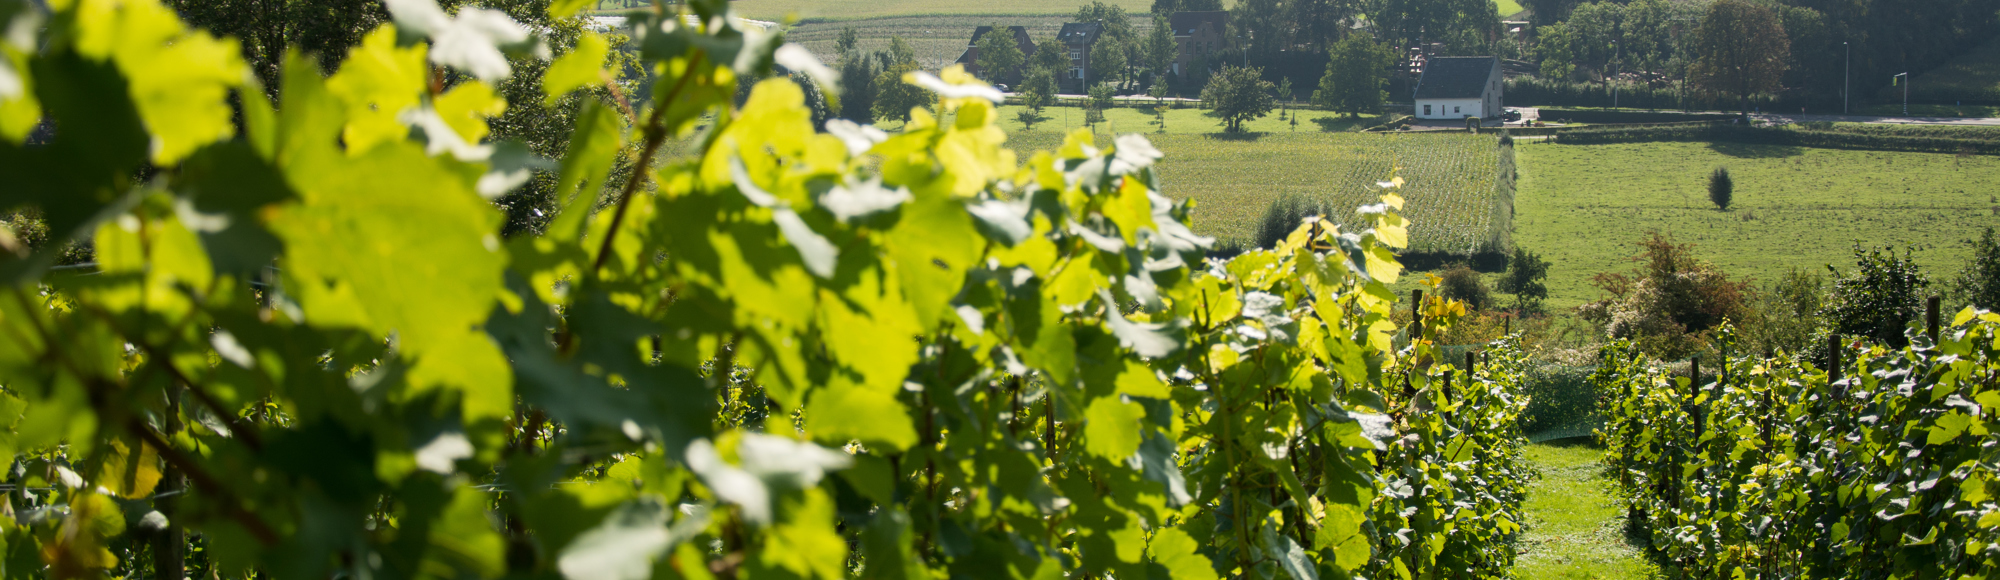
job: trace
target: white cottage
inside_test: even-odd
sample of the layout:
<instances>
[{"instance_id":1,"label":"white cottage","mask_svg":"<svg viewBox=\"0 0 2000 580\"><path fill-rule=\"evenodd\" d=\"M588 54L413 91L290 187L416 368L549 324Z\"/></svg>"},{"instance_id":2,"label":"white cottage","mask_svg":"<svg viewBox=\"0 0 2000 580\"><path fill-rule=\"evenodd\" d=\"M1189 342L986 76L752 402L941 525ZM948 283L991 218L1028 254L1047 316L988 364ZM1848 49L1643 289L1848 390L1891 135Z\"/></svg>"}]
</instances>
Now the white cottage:
<instances>
[{"instance_id":1,"label":"white cottage","mask_svg":"<svg viewBox=\"0 0 2000 580\"><path fill-rule=\"evenodd\" d=\"M1455 119L1497 117L1505 111L1502 97L1503 79L1499 59L1488 56L1475 57L1434 57L1428 60L1420 76L1415 94L1415 116L1421 119Z\"/></svg>"}]
</instances>

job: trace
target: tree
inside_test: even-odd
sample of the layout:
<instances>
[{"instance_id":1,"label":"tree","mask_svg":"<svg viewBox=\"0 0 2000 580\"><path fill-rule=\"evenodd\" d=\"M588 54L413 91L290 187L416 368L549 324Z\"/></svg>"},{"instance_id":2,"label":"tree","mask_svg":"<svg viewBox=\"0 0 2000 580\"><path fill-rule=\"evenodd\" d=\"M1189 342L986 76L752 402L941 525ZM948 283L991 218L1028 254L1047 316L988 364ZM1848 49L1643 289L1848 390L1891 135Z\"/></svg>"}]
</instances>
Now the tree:
<instances>
[{"instance_id":1,"label":"tree","mask_svg":"<svg viewBox=\"0 0 2000 580\"><path fill-rule=\"evenodd\" d=\"M1145 54L1147 67L1154 75L1153 85L1164 84L1163 80L1178 56L1178 46L1174 41L1171 25L1165 16L1155 15L1153 27L1147 38Z\"/></svg>"},{"instance_id":2,"label":"tree","mask_svg":"<svg viewBox=\"0 0 2000 580\"><path fill-rule=\"evenodd\" d=\"M1580 0L1521 0L1520 4L1531 11L1533 24L1537 26L1545 26L1563 21L1568 17L1570 11L1578 4Z\"/></svg>"},{"instance_id":3,"label":"tree","mask_svg":"<svg viewBox=\"0 0 2000 580\"><path fill-rule=\"evenodd\" d=\"M1290 77L1283 77L1277 85L1276 94L1278 100L1280 104L1280 120L1287 119L1288 108L1293 96L1293 89Z\"/></svg>"},{"instance_id":4,"label":"tree","mask_svg":"<svg viewBox=\"0 0 2000 580\"><path fill-rule=\"evenodd\" d=\"M1915 262L1912 248L1906 248L1900 257L1893 248L1875 248L1865 250L1858 244L1852 249L1857 268L1851 274L1843 274L1832 266L1827 267L1835 280L1820 313L1832 331L1842 335L1863 337L1898 349L1908 344L1904 331L1907 324L1918 316L1930 281L1926 273Z\"/></svg>"},{"instance_id":5,"label":"tree","mask_svg":"<svg viewBox=\"0 0 2000 580\"><path fill-rule=\"evenodd\" d=\"M1086 113L1086 123L1093 124L1104 120L1105 111L1112 107L1114 93L1109 83L1100 82L1091 86L1087 91L1088 99L1088 109Z\"/></svg>"},{"instance_id":6,"label":"tree","mask_svg":"<svg viewBox=\"0 0 2000 580\"><path fill-rule=\"evenodd\" d=\"M1972 258L1959 273L1953 282L1953 300L1961 306L1975 306L1992 310L2000 310L2000 239L1996 239L1995 228L1988 226L1979 239L1964 241L1972 250Z\"/></svg>"},{"instance_id":7,"label":"tree","mask_svg":"<svg viewBox=\"0 0 2000 580\"><path fill-rule=\"evenodd\" d=\"M1573 77L1576 69L1576 56L1573 48L1574 36L1566 24L1556 23L1544 26L1536 31L1537 41L1535 56L1540 60L1539 73L1542 78L1551 80L1568 81Z\"/></svg>"},{"instance_id":8,"label":"tree","mask_svg":"<svg viewBox=\"0 0 2000 580\"><path fill-rule=\"evenodd\" d=\"M911 109L931 104L931 93L922 88L902 81L905 74L919 70L919 66L915 61L914 52L904 40L896 36L891 38L891 50L883 56L886 63L878 73L874 84L877 92L872 106L872 111L876 119L890 121L909 121Z\"/></svg>"},{"instance_id":9,"label":"tree","mask_svg":"<svg viewBox=\"0 0 2000 580\"><path fill-rule=\"evenodd\" d=\"M1154 112L1155 122L1159 127L1161 132L1165 132L1165 117L1166 107L1164 104L1164 98L1168 93L1168 88L1166 84L1162 82L1156 82L1153 86L1149 87L1148 95L1155 99Z\"/></svg>"},{"instance_id":10,"label":"tree","mask_svg":"<svg viewBox=\"0 0 2000 580\"><path fill-rule=\"evenodd\" d=\"M1166 16L1182 10L1180 0L1153 0L1149 11L1157 16Z\"/></svg>"},{"instance_id":11,"label":"tree","mask_svg":"<svg viewBox=\"0 0 2000 580\"><path fill-rule=\"evenodd\" d=\"M1275 87L1270 82L1262 80L1262 69L1258 67L1236 67L1225 64L1219 72L1213 75L1201 94L1202 100L1213 110L1213 114L1223 119L1225 130L1229 132L1241 132L1243 121L1266 116L1272 109L1274 104L1271 94Z\"/></svg>"},{"instance_id":12,"label":"tree","mask_svg":"<svg viewBox=\"0 0 2000 580\"><path fill-rule=\"evenodd\" d=\"M882 59L856 51L843 56L840 66L840 81L842 89L839 102L841 108L840 117L864 124L873 122L878 77L881 73Z\"/></svg>"},{"instance_id":13,"label":"tree","mask_svg":"<svg viewBox=\"0 0 2000 580\"><path fill-rule=\"evenodd\" d=\"M1228 24L1228 40L1236 44L1238 49L1246 52L1261 63L1278 55L1289 43L1289 28L1283 5L1279 0L1238 0L1230 12Z\"/></svg>"},{"instance_id":14,"label":"tree","mask_svg":"<svg viewBox=\"0 0 2000 580\"><path fill-rule=\"evenodd\" d=\"M1109 38L1100 38L1090 49L1088 80L1093 83L1120 83L1125 77L1126 58L1124 48L1124 44Z\"/></svg>"},{"instance_id":15,"label":"tree","mask_svg":"<svg viewBox=\"0 0 2000 580\"><path fill-rule=\"evenodd\" d=\"M1025 106L1038 112L1049 105L1055 94L1055 83L1052 73L1047 70L1037 68L1030 71L1022 81L1019 92Z\"/></svg>"},{"instance_id":16,"label":"tree","mask_svg":"<svg viewBox=\"0 0 2000 580\"><path fill-rule=\"evenodd\" d=\"M1377 0L1372 2L1368 20L1374 25L1379 38L1393 45L1410 46L1422 43L1443 43L1447 54L1471 55L1488 53L1491 35L1498 31L1498 15L1491 0Z\"/></svg>"},{"instance_id":17,"label":"tree","mask_svg":"<svg viewBox=\"0 0 2000 580\"><path fill-rule=\"evenodd\" d=\"M1067 49L1055 36L1045 36L1036 42L1034 53L1029 56L1029 68L1048 72L1053 78L1067 73L1071 66L1071 62L1067 55Z\"/></svg>"},{"instance_id":18,"label":"tree","mask_svg":"<svg viewBox=\"0 0 2000 580\"><path fill-rule=\"evenodd\" d=\"M1219 11L1224 10L1222 0L1181 0L1180 5L1180 11Z\"/></svg>"},{"instance_id":19,"label":"tree","mask_svg":"<svg viewBox=\"0 0 2000 580\"><path fill-rule=\"evenodd\" d=\"M1358 117L1360 113L1376 111L1387 98L1385 91L1387 69L1395 63L1395 56L1388 48L1361 34L1354 34L1334 45L1329 54L1330 59L1313 98L1315 103L1330 110L1345 112L1351 117Z\"/></svg>"},{"instance_id":20,"label":"tree","mask_svg":"<svg viewBox=\"0 0 2000 580\"><path fill-rule=\"evenodd\" d=\"M1721 210L1727 211L1731 204L1733 195L1733 181L1726 167L1718 167L1710 176L1707 187L1709 199Z\"/></svg>"},{"instance_id":21,"label":"tree","mask_svg":"<svg viewBox=\"0 0 2000 580\"><path fill-rule=\"evenodd\" d=\"M1542 301L1546 299L1548 292L1544 282L1551 264L1526 248L1517 246L1514 254L1508 265L1506 275L1499 280L1495 287L1501 291L1515 295L1515 308L1524 312L1540 312Z\"/></svg>"},{"instance_id":22,"label":"tree","mask_svg":"<svg viewBox=\"0 0 2000 580\"><path fill-rule=\"evenodd\" d=\"M851 26L843 27L836 42L836 52L844 59L851 55L858 49L859 43L859 38L857 30Z\"/></svg>"},{"instance_id":23,"label":"tree","mask_svg":"<svg viewBox=\"0 0 2000 580\"><path fill-rule=\"evenodd\" d=\"M1100 0L1092 0L1090 4L1080 5L1074 22L1101 22L1104 28L1103 36L1109 37L1124 45L1136 45L1139 39L1124 8L1116 4L1107 4ZM1098 42L1102 43L1102 36Z\"/></svg>"},{"instance_id":24,"label":"tree","mask_svg":"<svg viewBox=\"0 0 2000 580\"><path fill-rule=\"evenodd\" d=\"M1285 3L1286 21L1292 29L1290 42L1293 50L1318 52L1328 50L1336 42L1348 34L1348 25L1352 21L1359 3L1355 0L1290 0Z\"/></svg>"},{"instance_id":25,"label":"tree","mask_svg":"<svg viewBox=\"0 0 2000 580\"><path fill-rule=\"evenodd\" d=\"M1445 298L1464 302L1473 310L1483 310L1492 305L1491 297L1480 275L1465 263L1457 263L1448 268L1442 276L1439 291Z\"/></svg>"},{"instance_id":26,"label":"tree","mask_svg":"<svg viewBox=\"0 0 2000 580\"><path fill-rule=\"evenodd\" d=\"M1717 0L1707 11L1694 37L1692 51L1696 58L1690 70L1691 80L1700 88L1739 97L1740 112L1748 113L1748 97L1754 93L1774 91L1779 88L1789 54L1789 42L1779 17L1771 8L1745 0Z\"/></svg>"},{"instance_id":27,"label":"tree","mask_svg":"<svg viewBox=\"0 0 2000 580\"><path fill-rule=\"evenodd\" d=\"M990 31L982 37L978 45L979 54L977 63L988 83L1005 81L1018 82L1020 76L1017 71L1027 59L1021 51L1011 30L995 23Z\"/></svg>"}]
</instances>

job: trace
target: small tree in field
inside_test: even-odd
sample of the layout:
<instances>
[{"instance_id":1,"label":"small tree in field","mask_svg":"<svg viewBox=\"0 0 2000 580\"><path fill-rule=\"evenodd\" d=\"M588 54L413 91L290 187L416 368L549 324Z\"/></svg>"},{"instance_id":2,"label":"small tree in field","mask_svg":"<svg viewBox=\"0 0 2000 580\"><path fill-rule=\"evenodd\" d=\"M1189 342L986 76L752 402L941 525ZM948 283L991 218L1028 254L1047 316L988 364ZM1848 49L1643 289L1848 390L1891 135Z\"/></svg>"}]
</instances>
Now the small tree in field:
<instances>
[{"instance_id":1,"label":"small tree in field","mask_svg":"<svg viewBox=\"0 0 2000 580\"><path fill-rule=\"evenodd\" d=\"M1224 120L1225 130L1229 132L1241 132L1243 121L1262 117L1268 114L1274 104L1271 91L1275 88L1272 83L1262 80L1262 68L1254 67L1243 68L1225 65L1220 72L1212 75L1201 96L1203 102L1212 108L1216 116Z\"/></svg>"},{"instance_id":2,"label":"small tree in field","mask_svg":"<svg viewBox=\"0 0 2000 580\"><path fill-rule=\"evenodd\" d=\"M1484 310L1492 304L1489 292L1479 274L1466 264L1458 263L1447 269L1443 275L1439 290L1448 299L1463 301L1473 310Z\"/></svg>"},{"instance_id":3,"label":"small tree in field","mask_svg":"<svg viewBox=\"0 0 2000 580\"><path fill-rule=\"evenodd\" d=\"M1719 167L1711 175L1708 182L1708 191L1709 199L1721 210L1728 210L1733 198L1733 181L1726 167Z\"/></svg>"}]
</instances>

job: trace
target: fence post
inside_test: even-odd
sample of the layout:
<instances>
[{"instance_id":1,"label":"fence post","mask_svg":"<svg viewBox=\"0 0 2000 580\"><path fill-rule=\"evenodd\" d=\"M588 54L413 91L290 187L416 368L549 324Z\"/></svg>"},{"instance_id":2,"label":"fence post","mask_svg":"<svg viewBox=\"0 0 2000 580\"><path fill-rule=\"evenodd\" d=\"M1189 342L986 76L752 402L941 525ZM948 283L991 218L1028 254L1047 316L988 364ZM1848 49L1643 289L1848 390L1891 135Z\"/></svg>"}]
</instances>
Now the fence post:
<instances>
[{"instance_id":1,"label":"fence post","mask_svg":"<svg viewBox=\"0 0 2000 580\"><path fill-rule=\"evenodd\" d=\"M1477 352L1469 349L1465 354L1465 363L1464 368L1469 382L1475 367Z\"/></svg>"},{"instance_id":2,"label":"fence post","mask_svg":"<svg viewBox=\"0 0 2000 580\"><path fill-rule=\"evenodd\" d=\"M1413 291L1413 306L1412 308L1413 330L1410 343L1414 344L1422 340L1423 330L1423 322L1421 310L1424 294L1423 289L1417 289Z\"/></svg>"},{"instance_id":3,"label":"fence post","mask_svg":"<svg viewBox=\"0 0 2000 580\"><path fill-rule=\"evenodd\" d=\"M1927 331L1934 347L1940 342L1941 311L1941 296L1933 295L1927 299L1926 311Z\"/></svg>"}]
</instances>

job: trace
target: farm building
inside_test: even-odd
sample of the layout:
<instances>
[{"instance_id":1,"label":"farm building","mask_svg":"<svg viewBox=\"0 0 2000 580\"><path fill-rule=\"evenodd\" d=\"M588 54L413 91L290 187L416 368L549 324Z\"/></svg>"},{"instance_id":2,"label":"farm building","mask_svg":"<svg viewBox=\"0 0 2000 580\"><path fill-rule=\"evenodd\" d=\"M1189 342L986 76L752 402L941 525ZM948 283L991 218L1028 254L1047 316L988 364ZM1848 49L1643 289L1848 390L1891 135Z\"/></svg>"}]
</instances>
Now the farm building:
<instances>
[{"instance_id":1,"label":"farm building","mask_svg":"<svg viewBox=\"0 0 2000 580\"><path fill-rule=\"evenodd\" d=\"M1503 79L1499 59L1489 56L1474 57L1435 57L1428 59L1418 80L1418 86L1415 92L1415 116L1421 119L1456 119L1497 117L1503 112L1504 102L1502 95Z\"/></svg>"},{"instance_id":2,"label":"farm building","mask_svg":"<svg viewBox=\"0 0 2000 580\"><path fill-rule=\"evenodd\" d=\"M1090 69L1090 50L1104 30L1103 24L1099 22L1064 23L1058 33L1057 38L1064 46L1071 63L1071 69L1063 74L1058 74L1059 91L1069 93L1081 93L1088 88L1086 74Z\"/></svg>"},{"instance_id":3,"label":"farm building","mask_svg":"<svg viewBox=\"0 0 2000 580\"><path fill-rule=\"evenodd\" d=\"M1191 67L1200 59L1218 52L1223 45L1228 15L1228 11L1183 11L1174 13L1168 18L1177 49L1177 54L1172 66L1172 72L1183 77L1190 74Z\"/></svg>"},{"instance_id":4,"label":"farm building","mask_svg":"<svg viewBox=\"0 0 2000 580\"><path fill-rule=\"evenodd\" d=\"M994 27L982 25L976 28L966 49L954 63L963 65L967 72L990 82L1009 84L1018 84L1022 76L1022 67L1018 66L1012 71L999 71L991 76L979 66L979 44L987 33L994 31ZM1024 26L1009 26L1007 28L1024 57L1031 57L1037 48Z\"/></svg>"}]
</instances>

